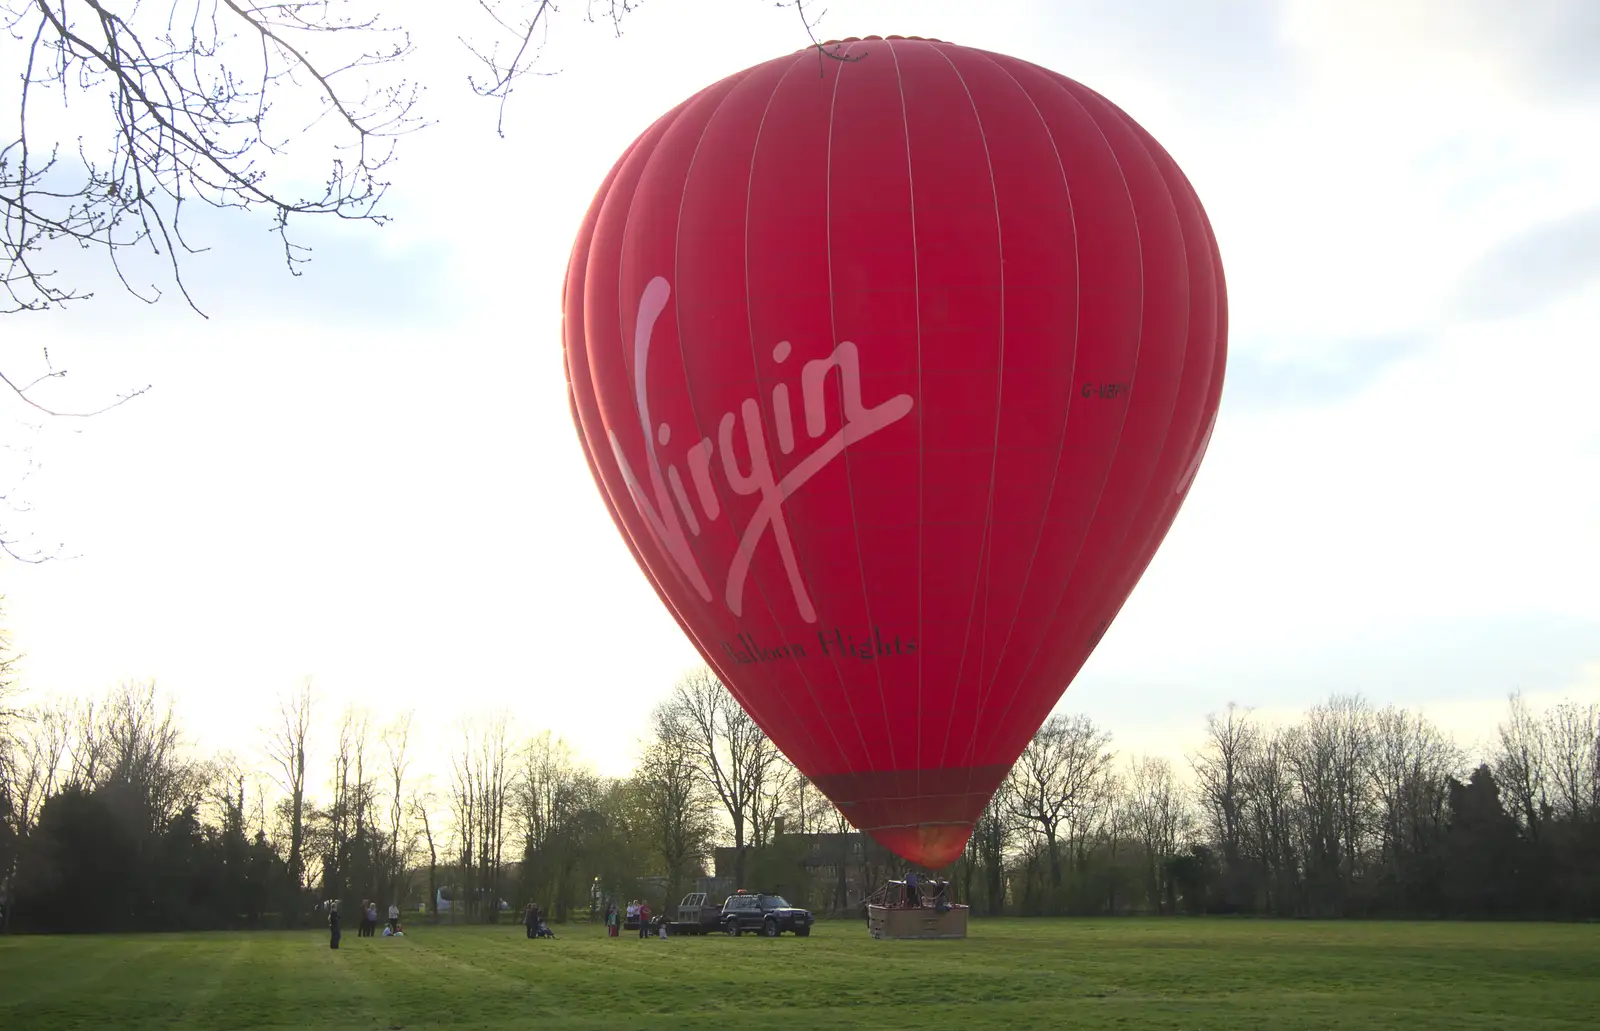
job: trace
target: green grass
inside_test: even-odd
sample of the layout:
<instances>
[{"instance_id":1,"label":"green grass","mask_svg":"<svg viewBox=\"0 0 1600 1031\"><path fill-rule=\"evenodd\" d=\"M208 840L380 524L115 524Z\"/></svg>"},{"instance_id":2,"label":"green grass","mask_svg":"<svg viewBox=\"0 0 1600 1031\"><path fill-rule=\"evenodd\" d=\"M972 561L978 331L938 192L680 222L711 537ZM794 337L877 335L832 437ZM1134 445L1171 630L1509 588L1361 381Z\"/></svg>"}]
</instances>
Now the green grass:
<instances>
[{"instance_id":1,"label":"green grass","mask_svg":"<svg viewBox=\"0 0 1600 1031\"><path fill-rule=\"evenodd\" d=\"M975 921L968 940L955 942L873 941L859 921L819 925L811 938L606 939L598 928L565 928L559 941L526 941L521 928L412 928L403 940L345 938L339 951L328 950L325 935L311 932L72 937L0 937L0 1028L34 1031L77 1029L348 1029L659 1028L910 1029L1159 1028L1210 1029L1293 1028L1516 1029L1594 1028L1600 1011L1600 926L1438 923L1327 923L1170 919Z\"/></svg>"}]
</instances>

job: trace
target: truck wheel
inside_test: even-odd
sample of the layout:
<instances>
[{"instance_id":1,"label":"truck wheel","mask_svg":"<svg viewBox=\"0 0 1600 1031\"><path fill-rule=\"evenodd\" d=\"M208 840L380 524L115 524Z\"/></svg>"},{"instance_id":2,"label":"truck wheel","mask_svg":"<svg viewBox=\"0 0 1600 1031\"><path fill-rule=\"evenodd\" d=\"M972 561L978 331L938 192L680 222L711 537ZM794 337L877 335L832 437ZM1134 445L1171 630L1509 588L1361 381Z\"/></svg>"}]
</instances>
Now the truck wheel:
<instances>
[{"instance_id":1,"label":"truck wheel","mask_svg":"<svg viewBox=\"0 0 1600 1031\"><path fill-rule=\"evenodd\" d=\"M776 937L780 935L780 931L776 920L769 918L763 922L762 934L767 937Z\"/></svg>"},{"instance_id":2,"label":"truck wheel","mask_svg":"<svg viewBox=\"0 0 1600 1031\"><path fill-rule=\"evenodd\" d=\"M734 920L727 923L726 928L726 933L731 936L739 936L741 933L741 928L738 921Z\"/></svg>"},{"instance_id":3,"label":"truck wheel","mask_svg":"<svg viewBox=\"0 0 1600 1031\"><path fill-rule=\"evenodd\" d=\"M810 930L810 926L799 926L794 929L794 935L801 937L809 936Z\"/></svg>"}]
</instances>

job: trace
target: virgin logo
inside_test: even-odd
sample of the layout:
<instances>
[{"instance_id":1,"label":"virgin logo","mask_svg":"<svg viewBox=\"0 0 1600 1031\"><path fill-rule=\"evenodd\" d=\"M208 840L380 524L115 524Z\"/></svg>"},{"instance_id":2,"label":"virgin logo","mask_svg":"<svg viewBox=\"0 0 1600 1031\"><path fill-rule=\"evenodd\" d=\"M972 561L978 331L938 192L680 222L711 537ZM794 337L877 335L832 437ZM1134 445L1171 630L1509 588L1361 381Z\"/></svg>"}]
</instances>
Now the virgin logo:
<instances>
[{"instance_id":1,"label":"virgin logo","mask_svg":"<svg viewBox=\"0 0 1600 1031\"><path fill-rule=\"evenodd\" d=\"M613 430L608 435L622 478L659 543L705 602L714 596L688 541L721 515L721 506L712 468L719 467L727 487L740 496L760 494L760 504L742 534L723 589L723 600L735 617L741 614L744 583L756 548L770 531L783 563L798 611L806 622L816 622L816 614L799 569L783 503L852 444L904 418L913 408L913 397L903 393L869 409L862 404L858 350L853 342L839 342L829 357L806 362L800 371L800 397L809 452L778 480L768 450L761 402L753 396L720 417L714 440L708 435L685 450L681 456L699 508L692 502L678 463L663 464L659 450L672 444L672 428L666 423L652 424L646 383L652 331L671 294L667 280L657 276L647 284L640 299L634 339L634 385L636 406L646 452L648 493L631 467ZM779 451L788 456L797 446L788 384L780 382L771 389L770 416ZM843 424L828 434L826 401L830 395L839 397ZM742 431L750 468L741 469L735 453L735 431ZM773 347L772 360L780 366L790 356L791 344L785 340ZM837 370L837 390L828 390L828 373Z\"/></svg>"}]
</instances>

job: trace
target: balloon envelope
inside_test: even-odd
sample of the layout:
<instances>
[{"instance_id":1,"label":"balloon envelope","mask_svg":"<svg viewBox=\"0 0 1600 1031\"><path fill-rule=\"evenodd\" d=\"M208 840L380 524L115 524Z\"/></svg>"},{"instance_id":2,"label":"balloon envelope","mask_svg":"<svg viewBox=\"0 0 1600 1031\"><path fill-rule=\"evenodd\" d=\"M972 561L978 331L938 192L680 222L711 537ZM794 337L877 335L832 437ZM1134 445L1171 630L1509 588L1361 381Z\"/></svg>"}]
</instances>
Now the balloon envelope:
<instances>
[{"instance_id":1,"label":"balloon envelope","mask_svg":"<svg viewBox=\"0 0 1600 1031\"><path fill-rule=\"evenodd\" d=\"M807 49L727 77L667 112L629 147L600 188L576 241L565 285L565 347L574 419L601 493L635 558L702 655L772 740L853 822L909 861L938 868L959 856L982 809L1118 612L1175 518L1208 444L1224 381L1226 308L1221 258L1200 201L1172 158L1128 116L1089 88L1025 61L937 41L878 37L839 43L837 60Z\"/></svg>"}]
</instances>

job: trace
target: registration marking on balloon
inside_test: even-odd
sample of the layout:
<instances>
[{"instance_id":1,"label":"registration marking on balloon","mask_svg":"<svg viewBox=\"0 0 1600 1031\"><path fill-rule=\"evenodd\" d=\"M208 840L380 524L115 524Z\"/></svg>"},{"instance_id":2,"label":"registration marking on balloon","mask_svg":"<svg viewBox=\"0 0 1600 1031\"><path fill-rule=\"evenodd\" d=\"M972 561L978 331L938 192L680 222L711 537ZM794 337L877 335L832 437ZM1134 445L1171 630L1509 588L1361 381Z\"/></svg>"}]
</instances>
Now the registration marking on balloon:
<instances>
[{"instance_id":1,"label":"registration marking on balloon","mask_svg":"<svg viewBox=\"0 0 1600 1031\"><path fill-rule=\"evenodd\" d=\"M767 447L762 406L756 397L745 398L738 411L721 415L715 439L704 437L683 453L700 511L692 504L678 464L668 463L664 472L657 449L671 444L672 429L665 421L652 428L647 387L647 369L654 327L672 291L667 279L658 276L650 280L641 294L634 336L634 392L647 458L650 498L633 471L614 431L607 431L621 477L656 538L704 602L714 596L687 539L701 533L701 512L708 523L718 519L721 509L711 471L716 455L728 486L740 497L760 493L760 505L742 534L724 584L723 601L734 616L741 616L744 584L756 549L769 530L780 554L799 614L808 623L817 623L817 615L800 572L783 503L843 453L845 448L903 419L914 407L911 395L902 393L870 408L862 404L859 350L852 341L838 342L830 356L807 361L800 372L800 394L807 439L820 442L781 479L776 477ZM780 451L787 456L797 447L787 382L772 387L771 412ZM836 369L844 424L827 437L827 376ZM741 429L750 454L750 470L740 470L734 451L734 430ZM773 360L781 365L792 351L788 341L780 341L772 351ZM763 654L753 640L747 646L752 656ZM798 644L780 646L794 658Z\"/></svg>"}]
</instances>

